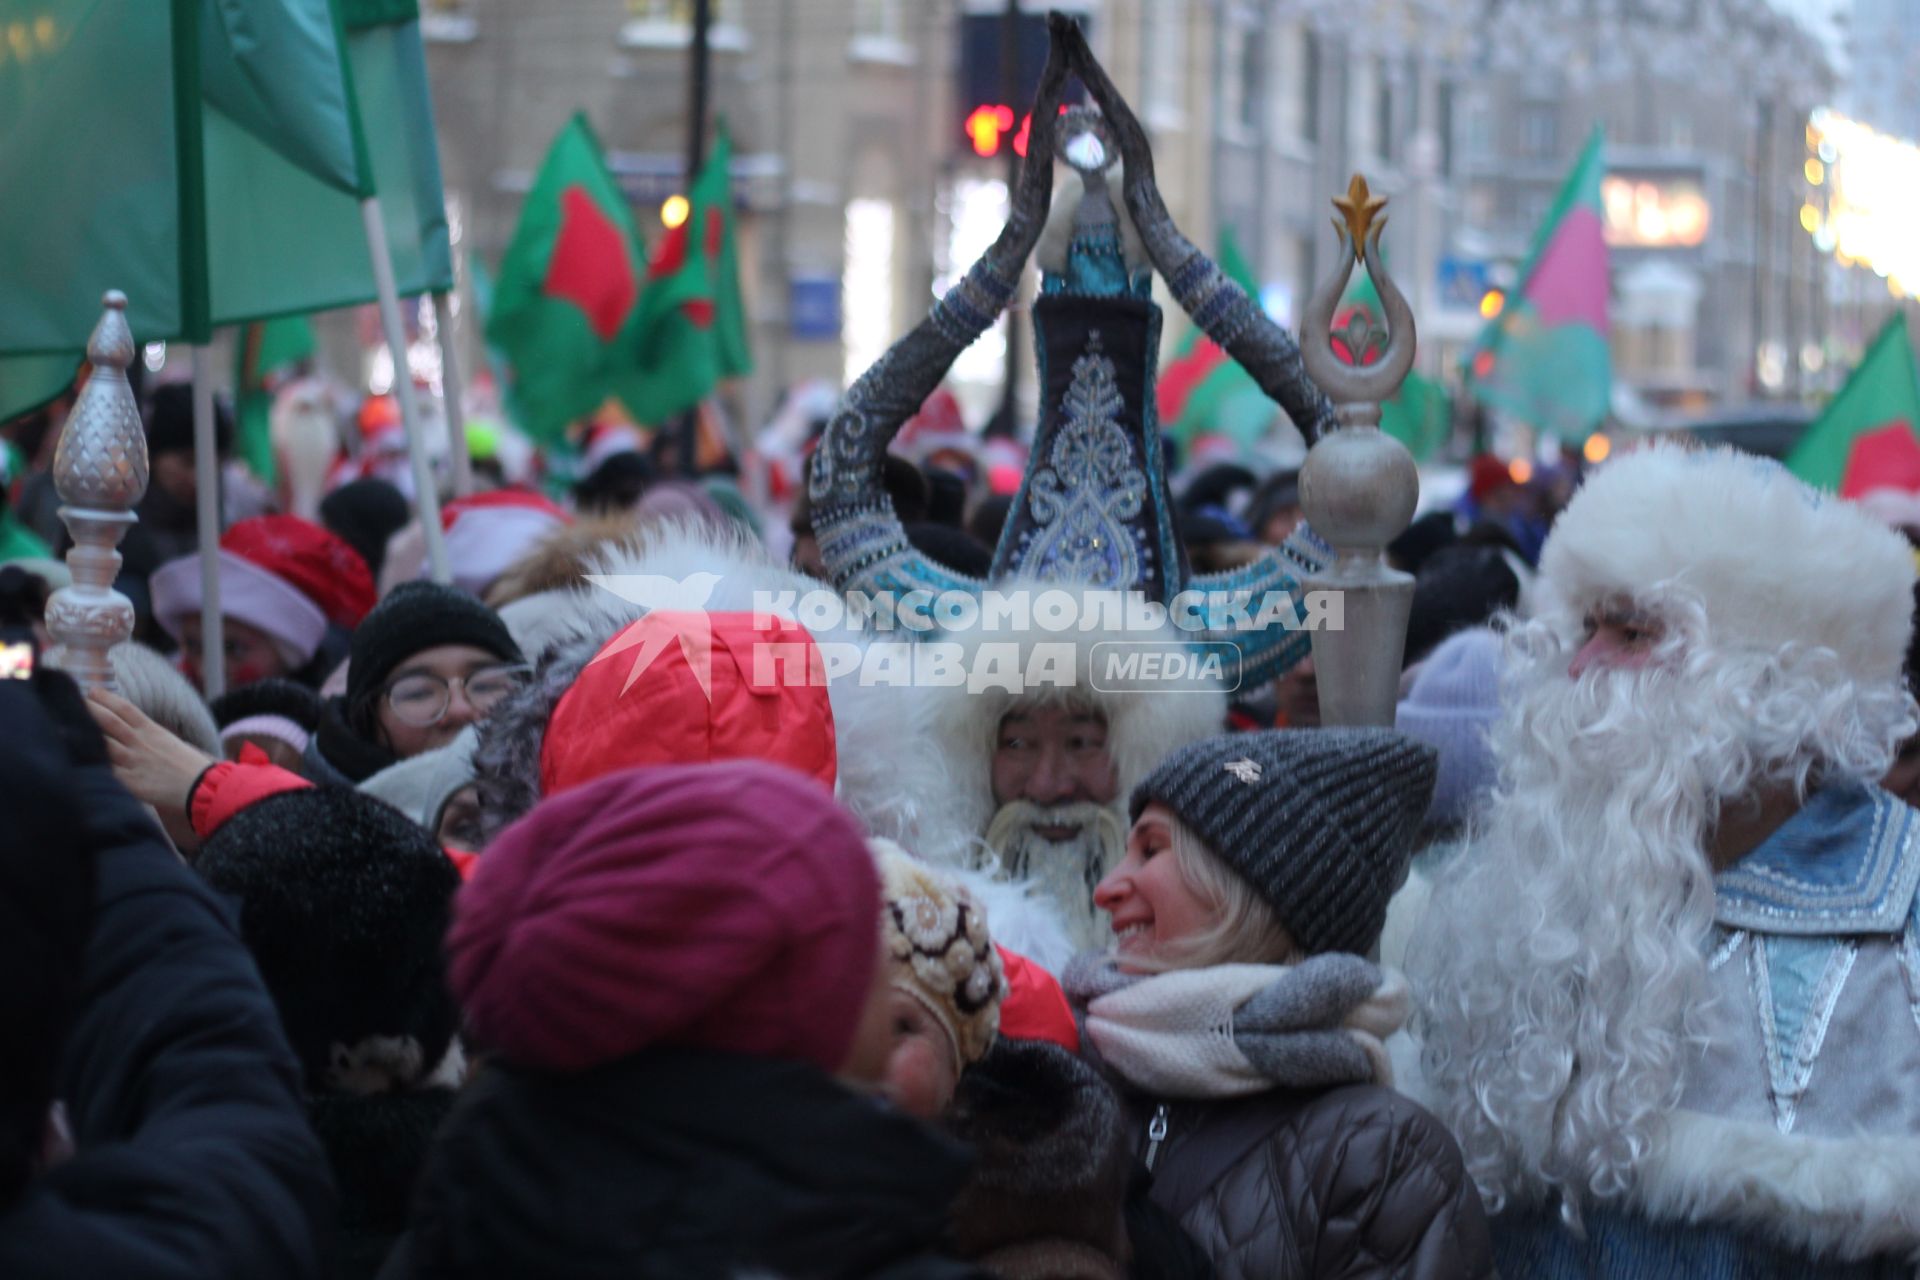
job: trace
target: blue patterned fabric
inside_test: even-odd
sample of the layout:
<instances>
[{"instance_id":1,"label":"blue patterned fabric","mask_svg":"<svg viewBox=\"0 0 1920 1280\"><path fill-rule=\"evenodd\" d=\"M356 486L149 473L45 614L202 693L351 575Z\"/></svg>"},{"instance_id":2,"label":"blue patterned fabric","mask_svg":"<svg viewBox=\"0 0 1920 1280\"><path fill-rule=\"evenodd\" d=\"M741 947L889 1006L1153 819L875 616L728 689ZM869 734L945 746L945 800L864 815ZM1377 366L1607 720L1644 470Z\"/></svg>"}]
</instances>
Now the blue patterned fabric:
<instances>
[{"instance_id":1,"label":"blue patterned fabric","mask_svg":"<svg viewBox=\"0 0 1920 1280\"><path fill-rule=\"evenodd\" d=\"M1912 1270L1891 1259L1852 1262L1819 1262L1808 1254L1718 1226L1656 1223L1616 1209L1589 1210L1584 1223L1587 1238L1582 1242L1546 1212L1506 1213L1490 1223L1499 1274L1512 1280L1911 1280Z\"/></svg>"},{"instance_id":2,"label":"blue patterned fabric","mask_svg":"<svg viewBox=\"0 0 1920 1280\"><path fill-rule=\"evenodd\" d=\"M1716 919L1720 924L1757 933L1814 936L1899 933L1920 889L1920 814L1879 788L1847 783L1816 791L1804 807L1757 849L1716 877Z\"/></svg>"}]
</instances>

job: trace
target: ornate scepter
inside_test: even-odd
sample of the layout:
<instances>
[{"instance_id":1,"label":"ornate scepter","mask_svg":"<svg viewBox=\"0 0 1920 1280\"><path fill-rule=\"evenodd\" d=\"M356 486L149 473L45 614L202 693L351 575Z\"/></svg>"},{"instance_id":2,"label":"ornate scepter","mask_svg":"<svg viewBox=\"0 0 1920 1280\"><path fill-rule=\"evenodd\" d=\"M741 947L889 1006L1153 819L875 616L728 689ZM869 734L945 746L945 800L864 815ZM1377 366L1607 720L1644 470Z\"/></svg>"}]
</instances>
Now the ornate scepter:
<instances>
[{"instance_id":1,"label":"ornate scepter","mask_svg":"<svg viewBox=\"0 0 1920 1280\"><path fill-rule=\"evenodd\" d=\"M49 659L85 688L115 688L108 651L131 637L135 620L132 602L112 587L122 560L117 548L148 485L148 456L140 414L126 374L137 352L125 315L126 296L111 290L103 297L104 312L86 346L92 372L63 428L57 445L53 469L56 489L64 504L58 512L75 542L66 557L73 583L53 594L44 612L48 631L60 647Z\"/></svg>"},{"instance_id":2,"label":"ornate scepter","mask_svg":"<svg viewBox=\"0 0 1920 1280\"><path fill-rule=\"evenodd\" d=\"M1310 298L1303 320L1303 355L1309 376L1333 403L1338 428L1323 435L1309 452L1300 477L1301 505L1308 522L1336 553L1328 569L1306 584L1309 591L1336 592L1344 607L1331 615L1339 625L1313 631L1312 644L1323 724L1393 726L1413 590L1413 577L1386 565L1384 548L1409 525L1418 501L1418 471L1406 447L1379 430L1382 403L1394 396L1412 367L1415 351L1415 327L1410 306L1385 270L1378 251L1386 199L1372 195L1363 177L1355 174L1346 195L1332 201L1342 216L1333 220L1342 248L1335 269ZM1332 351L1332 324L1341 297L1356 265L1367 271L1380 297L1386 324L1384 332L1362 311L1354 311L1342 336L1353 362L1345 363ZM1385 341L1375 362L1360 363L1382 337Z\"/></svg>"}]
</instances>

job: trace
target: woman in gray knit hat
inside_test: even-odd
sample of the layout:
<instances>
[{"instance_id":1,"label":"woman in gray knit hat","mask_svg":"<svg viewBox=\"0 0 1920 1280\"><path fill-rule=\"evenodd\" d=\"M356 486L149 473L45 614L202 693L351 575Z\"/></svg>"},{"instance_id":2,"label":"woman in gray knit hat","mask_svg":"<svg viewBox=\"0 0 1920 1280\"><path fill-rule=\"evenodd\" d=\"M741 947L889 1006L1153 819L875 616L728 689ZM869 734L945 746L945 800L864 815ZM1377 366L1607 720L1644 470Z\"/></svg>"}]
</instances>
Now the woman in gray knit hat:
<instances>
[{"instance_id":1,"label":"woman in gray knit hat","mask_svg":"<svg viewBox=\"0 0 1920 1280\"><path fill-rule=\"evenodd\" d=\"M1493 1275L1487 1224L1455 1143L1433 1116L1394 1091L1385 1040L1407 1020L1405 980L1368 962L1435 783L1435 753L1408 737L1378 729L1318 729L1227 735L1192 744L1166 759L1131 795L1132 828L1124 861L1097 887L1095 902L1110 915L1116 947L1070 965L1064 984L1084 1027L1083 1050L1116 1078L1128 1098L1139 1150L1153 1178L1152 1196L1208 1252L1222 1280L1373 1275L1448 1280Z\"/></svg>"}]
</instances>

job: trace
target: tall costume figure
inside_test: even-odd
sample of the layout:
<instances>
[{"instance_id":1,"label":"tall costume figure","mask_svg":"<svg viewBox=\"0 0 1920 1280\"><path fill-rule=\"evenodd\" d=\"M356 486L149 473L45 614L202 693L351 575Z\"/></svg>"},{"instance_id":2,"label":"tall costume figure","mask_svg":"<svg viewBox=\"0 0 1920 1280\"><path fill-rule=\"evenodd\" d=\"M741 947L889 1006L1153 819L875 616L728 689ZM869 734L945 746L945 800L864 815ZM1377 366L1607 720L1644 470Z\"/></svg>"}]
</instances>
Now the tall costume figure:
<instances>
[{"instance_id":1,"label":"tall costume figure","mask_svg":"<svg viewBox=\"0 0 1920 1280\"><path fill-rule=\"evenodd\" d=\"M1541 617L1514 635L1503 716L1492 738L1501 781L1478 832L1443 872L1406 960L1424 1009L1423 1063L1437 1109L1453 1128L1492 1211L1502 1274L1533 1276L1910 1276L1920 1236L1920 815L1875 785L1916 718L1902 679L1915 569L1906 543L1854 507L1808 489L1773 463L1725 450L1693 453L1662 445L1615 460L1592 477L1563 514L1543 551Z\"/></svg>"},{"instance_id":2,"label":"tall costume figure","mask_svg":"<svg viewBox=\"0 0 1920 1280\"><path fill-rule=\"evenodd\" d=\"M1003 232L962 281L850 388L812 463L809 493L820 550L836 588L900 600L917 591L941 597L1070 591L1080 603L1069 630L1049 630L1036 615L946 617L931 639L962 646L962 670L976 670L986 645L1017 645L1017 670L1030 674L1044 645L1067 645L1072 658L1042 688L947 688L934 727L949 762L954 823L974 844L944 853L1045 883L1083 948L1103 940L1090 892L1119 856L1126 794L1165 753L1222 727L1226 689L1273 679L1306 654L1299 583L1326 563L1327 548L1307 529L1243 569L1195 576L1176 532L1153 390L1162 314L1149 297L1153 271L1199 326L1253 375L1310 441L1334 424L1331 406L1307 378L1297 344L1174 226L1157 189L1146 135L1067 18L1050 18L1052 46L1033 110L1030 145ZM1034 305L1041 397L1040 420L1026 470L984 582L952 572L913 549L881 483L881 463L892 438L941 382L955 358L1010 303L1030 255L1042 269L1041 295ZM1198 652L1203 680L1172 685L1112 666L1102 652L1141 641ZM1173 606L1175 627L1121 626L1127 605ZM1078 74L1100 109L1059 109L1068 74ZM1048 214L1056 157L1075 173Z\"/></svg>"}]
</instances>

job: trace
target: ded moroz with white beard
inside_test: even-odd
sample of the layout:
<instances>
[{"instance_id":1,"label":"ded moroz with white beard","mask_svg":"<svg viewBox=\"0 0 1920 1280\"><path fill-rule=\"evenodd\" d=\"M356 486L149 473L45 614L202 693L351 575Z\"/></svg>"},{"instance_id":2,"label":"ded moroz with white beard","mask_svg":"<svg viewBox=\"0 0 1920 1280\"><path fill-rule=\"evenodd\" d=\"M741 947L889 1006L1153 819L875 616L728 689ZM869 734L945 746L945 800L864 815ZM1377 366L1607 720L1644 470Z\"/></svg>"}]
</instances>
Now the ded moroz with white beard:
<instances>
[{"instance_id":1,"label":"ded moroz with white beard","mask_svg":"<svg viewBox=\"0 0 1920 1280\"><path fill-rule=\"evenodd\" d=\"M1920 1247L1920 815L1874 785L1917 721L1902 679L1915 568L1904 541L1850 506L1806 488L1776 465L1741 454L1660 446L1618 459L1592 477L1561 518L1542 554L1542 612L1510 637L1503 716L1491 737L1501 779L1464 852L1442 874L1406 957L1421 1008L1422 1061L1431 1102L1453 1128L1492 1213L1503 1275L1552 1276L1909 1276Z\"/></svg>"}]
</instances>

